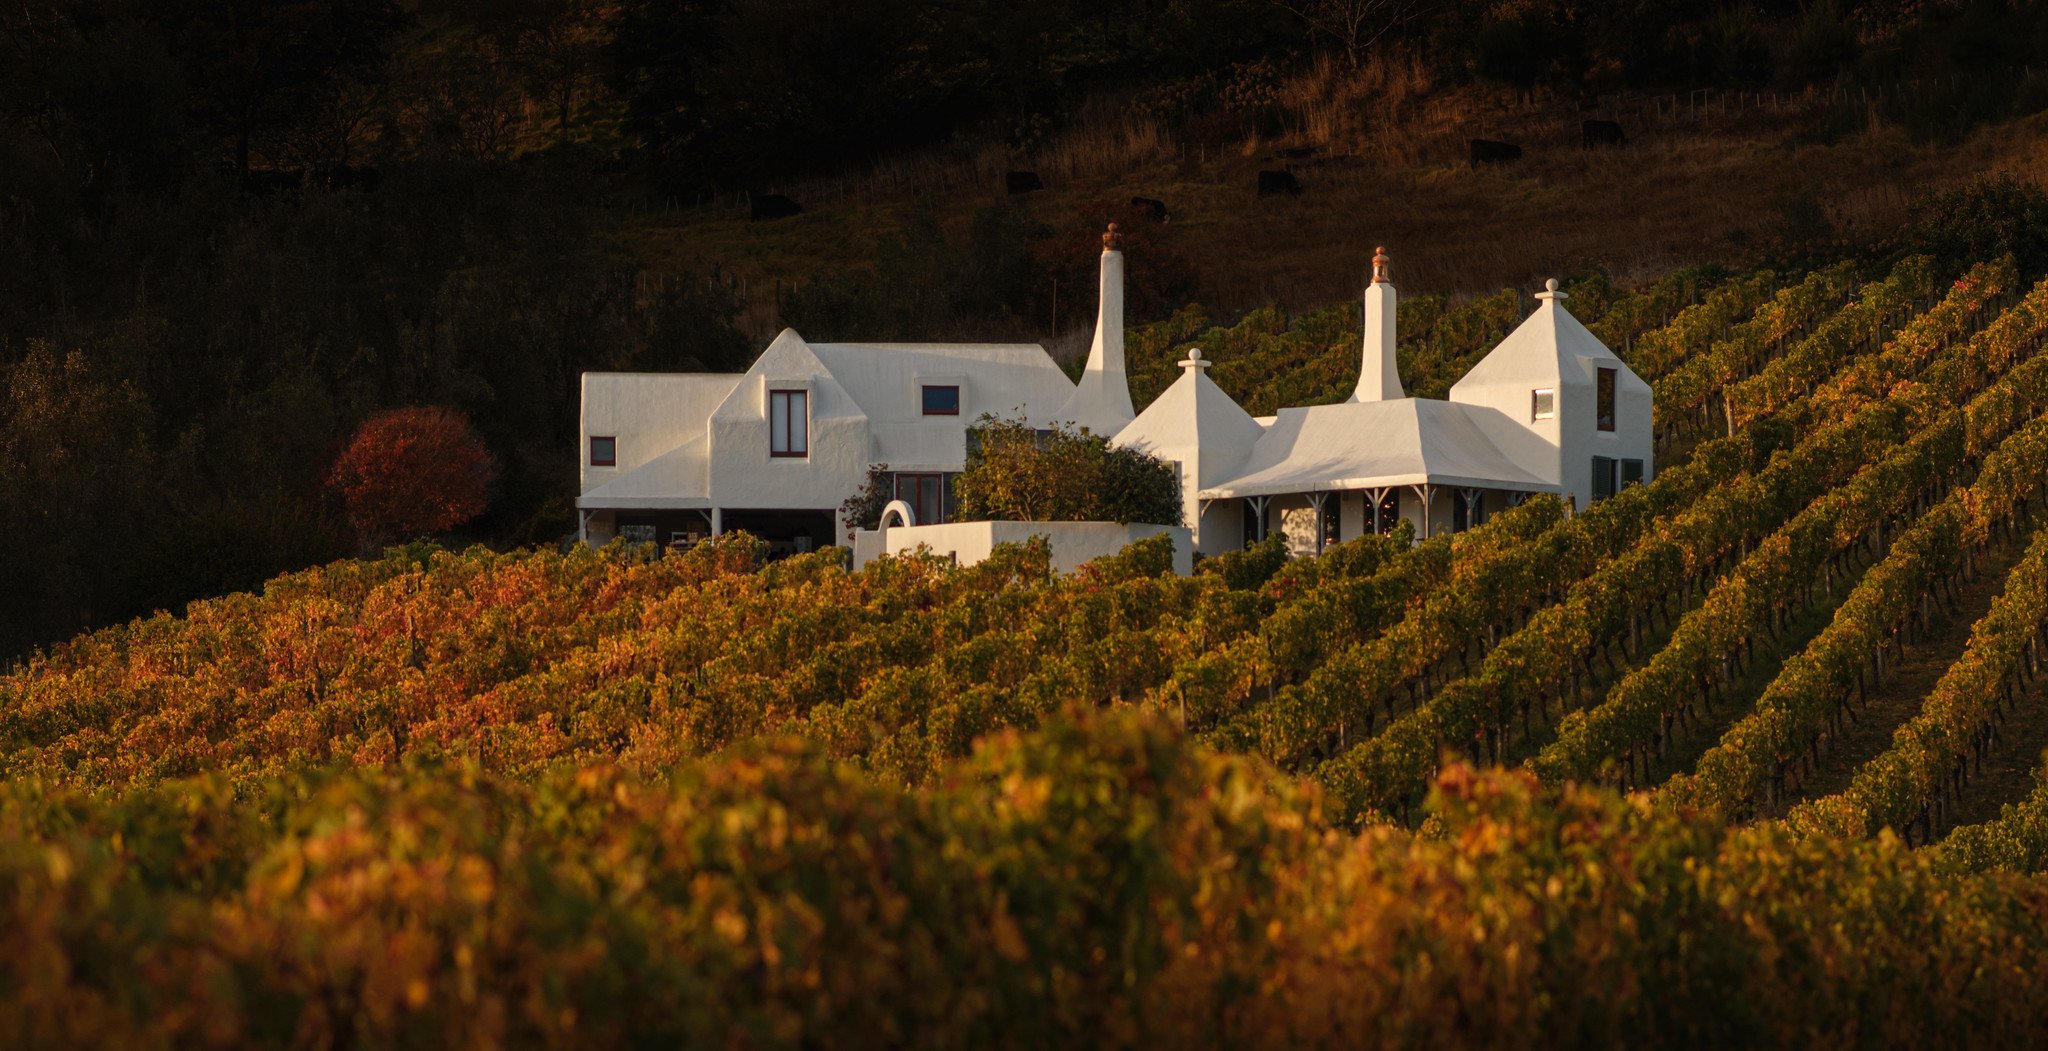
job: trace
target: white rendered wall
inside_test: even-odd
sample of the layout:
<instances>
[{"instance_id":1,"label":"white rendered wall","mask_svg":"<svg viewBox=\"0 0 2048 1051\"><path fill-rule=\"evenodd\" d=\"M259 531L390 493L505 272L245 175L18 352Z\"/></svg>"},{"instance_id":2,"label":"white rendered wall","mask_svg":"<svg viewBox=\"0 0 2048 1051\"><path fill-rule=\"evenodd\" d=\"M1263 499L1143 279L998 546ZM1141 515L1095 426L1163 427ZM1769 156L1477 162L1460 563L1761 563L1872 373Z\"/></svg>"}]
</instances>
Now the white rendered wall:
<instances>
[{"instance_id":1,"label":"white rendered wall","mask_svg":"<svg viewBox=\"0 0 2048 1051\"><path fill-rule=\"evenodd\" d=\"M1616 459L1640 459L1644 465L1644 483L1648 482L1653 472L1652 394L1648 385L1616 360L1577 358L1572 413L1564 418L1562 451L1563 481L1578 511L1588 508L1593 500L1592 457L1600 456ZM1616 425L1613 431L1600 431L1597 426L1596 368L1616 368Z\"/></svg>"},{"instance_id":2,"label":"white rendered wall","mask_svg":"<svg viewBox=\"0 0 2048 1051\"><path fill-rule=\"evenodd\" d=\"M1173 571L1182 576L1191 575L1194 546L1192 532L1186 528L1157 525L1096 522L1011 522L977 521L857 532L854 548L857 569L878 552L901 556L922 548L942 557L950 557L965 566L987 559L997 544L1026 542L1037 535L1048 538L1054 571L1069 574L1088 561L1119 553L1131 543L1163 534L1172 535L1174 546Z\"/></svg>"},{"instance_id":3,"label":"white rendered wall","mask_svg":"<svg viewBox=\"0 0 2048 1051\"><path fill-rule=\"evenodd\" d=\"M1197 550L1206 556L1213 556L1239 550L1245 546L1244 513L1240 500L1213 500L1206 512L1200 515Z\"/></svg>"},{"instance_id":4,"label":"white rendered wall","mask_svg":"<svg viewBox=\"0 0 2048 1051\"><path fill-rule=\"evenodd\" d=\"M834 510L863 483L870 458L870 441L867 420L828 376L784 376L771 369L747 375L725 404L711 417L710 468L710 502L719 509ZM808 454L799 458L771 455L768 393L770 389L805 389L808 409ZM835 517L835 533L845 528Z\"/></svg>"},{"instance_id":5,"label":"white rendered wall","mask_svg":"<svg viewBox=\"0 0 2048 1051\"><path fill-rule=\"evenodd\" d=\"M740 375L726 374L583 373L581 386L579 468L579 492L588 492L706 433L706 419L741 379ZM616 437L616 463L612 467L591 466L588 441L591 436Z\"/></svg>"}]
</instances>

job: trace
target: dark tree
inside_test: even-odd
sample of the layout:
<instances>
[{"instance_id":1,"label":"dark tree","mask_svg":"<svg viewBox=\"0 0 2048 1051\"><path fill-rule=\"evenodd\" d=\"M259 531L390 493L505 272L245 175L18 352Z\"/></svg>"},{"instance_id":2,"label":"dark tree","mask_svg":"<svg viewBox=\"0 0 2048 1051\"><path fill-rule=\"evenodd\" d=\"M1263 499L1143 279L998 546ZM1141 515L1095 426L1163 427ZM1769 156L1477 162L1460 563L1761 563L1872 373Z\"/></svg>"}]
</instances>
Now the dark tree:
<instances>
[{"instance_id":1,"label":"dark tree","mask_svg":"<svg viewBox=\"0 0 2048 1051\"><path fill-rule=\"evenodd\" d=\"M393 0L174 0L161 15L175 54L186 70L198 116L230 147L235 171L246 175L259 142L273 147L325 113L350 104L352 92L381 78L388 50L407 18ZM296 158L321 161L341 158Z\"/></svg>"}]
</instances>

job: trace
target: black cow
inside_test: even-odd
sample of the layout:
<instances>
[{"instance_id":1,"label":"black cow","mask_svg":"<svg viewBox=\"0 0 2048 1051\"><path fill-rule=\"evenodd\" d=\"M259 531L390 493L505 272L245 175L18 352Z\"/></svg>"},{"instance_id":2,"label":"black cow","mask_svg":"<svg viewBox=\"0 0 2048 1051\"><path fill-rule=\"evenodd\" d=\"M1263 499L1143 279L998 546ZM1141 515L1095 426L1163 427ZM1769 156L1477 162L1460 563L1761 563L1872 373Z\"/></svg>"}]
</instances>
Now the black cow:
<instances>
[{"instance_id":1,"label":"black cow","mask_svg":"<svg viewBox=\"0 0 2048 1051\"><path fill-rule=\"evenodd\" d=\"M1625 146L1627 141L1623 127L1620 123L1608 120L1583 120L1582 125L1582 148L1588 149L1600 145Z\"/></svg>"},{"instance_id":2,"label":"black cow","mask_svg":"<svg viewBox=\"0 0 2048 1051\"><path fill-rule=\"evenodd\" d=\"M1283 194L1298 196L1302 193L1302 186L1291 171L1277 171L1261 170L1258 174L1258 187L1257 192L1259 196L1273 196Z\"/></svg>"},{"instance_id":3,"label":"black cow","mask_svg":"<svg viewBox=\"0 0 2048 1051\"><path fill-rule=\"evenodd\" d=\"M1005 185L1007 193L1013 195L1028 193L1044 189L1044 184L1035 171L1010 171L1005 173Z\"/></svg>"},{"instance_id":4,"label":"black cow","mask_svg":"<svg viewBox=\"0 0 2048 1051\"><path fill-rule=\"evenodd\" d=\"M803 210L797 202L783 194L756 194L751 197L751 220L756 221L780 219L800 214Z\"/></svg>"},{"instance_id":5,"label":"black cow","mask_svg":"<svg viewBox=\"0 0 2048 1051\"><path fill-rule=\"evenodd\" d=\"M1480 139L1471 139L1469 143L1471 165L1475 166L1485 163L1502 163L1520 159L1523 152L1519 145L1492 140Z\"/></svg>"},{"instance_id":6,"label":"black cow","mask_svg":"<svg viewBox=\"0 0 2048 1051\"><path fill-rule=\"evenodd\" d=\"M1135 196L1129 201L1132 207L1141 211L1146 218L1153 222L1163 223L1169 221L1171 217L1166 205L1162 200L1140 196Z\"/></svg>"}]
</instances>

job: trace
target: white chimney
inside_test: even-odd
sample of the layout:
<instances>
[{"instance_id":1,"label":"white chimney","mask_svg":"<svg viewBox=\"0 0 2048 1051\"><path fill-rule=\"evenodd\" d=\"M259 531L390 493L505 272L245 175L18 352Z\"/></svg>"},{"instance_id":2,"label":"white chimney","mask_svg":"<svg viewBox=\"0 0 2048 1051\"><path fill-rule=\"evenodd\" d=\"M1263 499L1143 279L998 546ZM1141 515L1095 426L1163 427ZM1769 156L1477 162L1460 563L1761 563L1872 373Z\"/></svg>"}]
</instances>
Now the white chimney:
<instances>
[{"instance_id":1,"label":"white chimney","mask_svg":"<svg viewBox=\"0 0 2048 1051\"><path fill-rule=\"evenodd\" d=\"M1400 399L1405 397L1398 374L1396 355L1396 292L1388 273L1389 258L1381 246L1375 249L1372 279L1364 293L1364 313L1361 372L1352 401L1359 402Z\"/></svg>"},{"instance_id":2,"label":"white chimney","mask_svg":"<svg viewBox=\"0 0 2048 1051\"><path fill-rule=\"evenodd\" d=\"M1124 258L1120 250L1120 231L1113 222L1104 235L1100 266L1098 318L1090 354L1074 394L1058 417L1069 420L1100 434L1113 435L1137 416L1129 392L1125 368L1123 308Z\"/></svg>"}]
</instances>

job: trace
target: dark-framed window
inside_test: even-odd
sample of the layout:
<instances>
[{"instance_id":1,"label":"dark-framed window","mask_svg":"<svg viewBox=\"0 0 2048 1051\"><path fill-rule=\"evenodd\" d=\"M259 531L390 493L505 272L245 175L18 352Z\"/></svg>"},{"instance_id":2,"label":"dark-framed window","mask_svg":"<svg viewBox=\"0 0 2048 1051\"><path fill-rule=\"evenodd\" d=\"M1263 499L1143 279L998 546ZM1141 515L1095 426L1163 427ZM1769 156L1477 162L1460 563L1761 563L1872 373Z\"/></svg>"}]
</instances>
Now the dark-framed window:
<instances>
[{"instance_id":1,"label":"dark-framed window","mask_svg":"<svg viewBox=\"0 0 2048 1051\"><path fill-rule=\"evenodd\" d=\"M928 416L959 416L961 406L960 389L959 385L923 385L921 389L922 414Z\"/></svg>"},{"instance_id":2,"label":"dark-framed window","mask_svg":"<svg viewBox=\"0 0 2048 1051\"><path fill-rule=\"evenodd\" d=\"M1596 378L1596 426L1598 430L1611 432L1616 430L1616 391L1617 369L1602 367L1597 369Z\"/></svg>"},{"instance_id":3,"label":"dark-framed window","mask_svg":"<svg viewBox=\"0 0 2048 1051\"><path fill-rule=\"evenodd\" d=\"M947 520L947 477L938 473L897 473L894 482L895 499L902 500L911 507L918 525L939 524Z\"/></svg>"},{"instance_id":4,"label":"dark-framed window","mask_svg":"<svg viewBox=\"0 0 2048 1051\"><path fill-rule=\"evenodd\" d=\"M1620 473L1617 491L1632 485L1641 485L1644 480L1644 461L1640 459L1621 459L1620 464Z\"/></svg>"},{"instance_id":5,"label":"dark-framed window","mask_svg":"<svg viewBox=\"0 0 2048 1051\"><path fill-rule=\"evenodd\" d=\"M771 390L769 394L771 431L770 438L771 455L777 457L808 457L808 423L807 392L802 390Z\"/></svg>"},{"instance_id":6,"label":"dark-framed window","mask_svg":"<svg viewBox=\"0 0 2048 1051\"><path fill-rule=\"evenodd\" d=\"M1597 500L1615 495L1617 459L1596 455L1592 459L1592 499Z\"/></svg>"},{"instance_id":7,"label":"dark-framed window","mask_svg":"<svg viewBox=\"0 0 2048 1051\"><path fill-rule=\"evenodd\" d=\"M1532 421L1550 419L1555 417L1555 388L1541 388L1532 390Z\"/></svg>"},{"instance_id":8,"label":"dark-framed window","mask_svg":"<svg viewBox=\"0 0 2048 1051\"><path fill-rule=\"evenodd\" d=\"M616 466L617 439L613 436L590 436L589 441L589 465L602 467Z\"/></svg>"}]
</instances>

